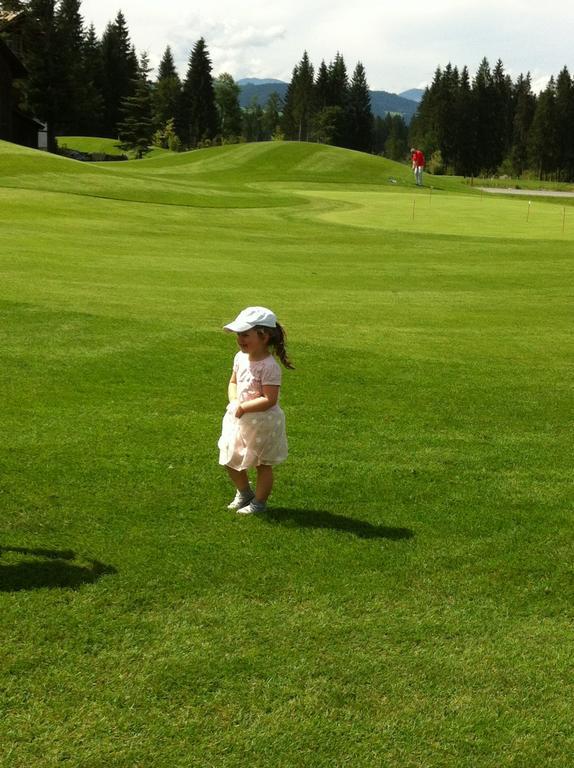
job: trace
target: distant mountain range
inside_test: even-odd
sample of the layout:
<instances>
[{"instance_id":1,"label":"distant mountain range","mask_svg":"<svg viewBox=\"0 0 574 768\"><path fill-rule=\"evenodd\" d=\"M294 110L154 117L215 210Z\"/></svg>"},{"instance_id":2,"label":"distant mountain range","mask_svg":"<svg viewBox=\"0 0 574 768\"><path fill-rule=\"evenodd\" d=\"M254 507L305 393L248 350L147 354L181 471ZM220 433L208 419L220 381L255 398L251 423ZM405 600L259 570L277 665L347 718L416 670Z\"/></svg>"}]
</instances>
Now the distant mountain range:
<instances>
[{"instance_id":1,"label":"distant mountain range","mask_svg":"<svg viewBox=\"0 0 574 768\"><path fill-rule=\"evenodd\" d=\"M238 85L242 86L251 85L256 85L279 84L286 84L282 81L277 79L269 78L243 78L236 81Z\"/></svg>"},{"instance_id":2,"label":"distant mountain range","mask_svg":"<svg viewBox=\"0 0 574 768\"><path fill-rule=\"evenodd\" d=\"M421 100L424 93L423 89L418 88L416 89L411 89L400 93L399 96L403 98L408 99L420 103Z\"/></svg>"},{"instance_id":3,"label":"distant mountain range","mask_svg":"<svg viewBox=\"0 0 574 768\"><path fill-rule=\"evenodd\" d=\"M410 122L416 111L423 91L419 89L411 89L399 95L383 91L370 91L372 108L374 115L383 117L389 113L402 115L406 122ZM286 93L288 84L281 80L258 78L244 78L237 81L241 89L240 98L240 105L245 108L252 103L254 99L263 107L271 94L275 92L283 99Z\"/></svg>"}]
</instances>

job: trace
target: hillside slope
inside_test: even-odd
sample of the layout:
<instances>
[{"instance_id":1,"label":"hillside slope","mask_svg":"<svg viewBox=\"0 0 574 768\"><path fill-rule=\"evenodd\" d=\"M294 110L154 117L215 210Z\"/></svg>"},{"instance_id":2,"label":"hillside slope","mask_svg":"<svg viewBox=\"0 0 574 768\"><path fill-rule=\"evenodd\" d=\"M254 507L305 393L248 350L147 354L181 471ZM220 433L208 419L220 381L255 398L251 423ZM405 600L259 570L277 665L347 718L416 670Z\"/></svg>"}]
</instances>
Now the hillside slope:
<instances>
[{"instance_id":1,"label":"hillside slope","mask_svg":"<svg viewBox=\"0 0 574 768\"><path fill-rule=\"evenodd\" d=\"M114 171L129 173L143 172L147 175L179 175L216 182L248 183L254 181L360 184L389 185L391 178L395 181L411 181L411 174L408 166L376 156L325 145L302 142L263 142L257 143L225 146L154 158L145 161L145 165L123 164L121 168L114 167Z\"/></svg>"},{"instance_id":2,"label":"hillside slope","mask_svg":"<svg viewBox=\"0 0 574 768\"><path fill-rule=\"evenodd\" d=\"M265 206L292 203L292 196L273 195L273 202L249 186L254 182L285 182L383 185L409 183L411 179L408 167L382 158L329 146L304 143L274 142L223 146L177 154L169 153L139 161L119 163L83 163L0 141L0 186L40 189L139 201L189 205L226 206L232 204Z\"/></svg>"}]
</instances>

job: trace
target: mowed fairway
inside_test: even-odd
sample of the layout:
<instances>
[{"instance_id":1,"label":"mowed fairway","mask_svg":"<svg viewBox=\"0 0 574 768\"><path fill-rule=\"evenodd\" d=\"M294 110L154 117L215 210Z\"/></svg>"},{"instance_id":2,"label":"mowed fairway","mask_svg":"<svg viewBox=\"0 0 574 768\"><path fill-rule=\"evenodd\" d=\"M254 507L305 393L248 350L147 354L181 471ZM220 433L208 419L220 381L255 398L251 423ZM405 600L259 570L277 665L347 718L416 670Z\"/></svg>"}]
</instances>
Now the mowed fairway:
<instances>
[{"instance_id":1,"label":"mowed fairway","mask_svg":"<svg viewBox=\"0 0 574 768\"><path fill-rule=\"evenodd\" d=\"M563 202L534 202L528 223L525 200L485 198L454 180L432 179L434 189L414 190L408 168L373 157L315 145L270 144L237 146L107 165L81 164L0 143L0 624L0 765L4 768L340 768L566 768L574 750L572 498L574 208ZM244 520L225 508L233 493L218 463L216 446L235 343L220 327L248 304L270 305L286 326L296 371L284 373L283 401L292 455L278 473L269 513Z\"/></svg>"}]
</instances>

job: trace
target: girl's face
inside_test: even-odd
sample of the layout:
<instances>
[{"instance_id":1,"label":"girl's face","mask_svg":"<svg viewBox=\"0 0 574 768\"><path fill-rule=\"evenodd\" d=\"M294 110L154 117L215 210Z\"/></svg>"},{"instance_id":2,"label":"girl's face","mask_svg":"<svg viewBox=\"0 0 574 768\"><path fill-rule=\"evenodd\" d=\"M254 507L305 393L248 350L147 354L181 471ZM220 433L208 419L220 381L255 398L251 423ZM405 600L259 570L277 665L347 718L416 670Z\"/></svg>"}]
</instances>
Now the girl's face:
<instances>
[{"instance_id":1,"label":"girl's face","mask_svg":"<svg viewBox=\"0 0 574 768\"><path fill-rule=\"evenodd\" d=\"M242 352L247 353L251 359L256 359L266 357L268 353L268 348L269 336L266 334L260 334L253 328L248 331L237 334L237 342Z\"/></svg>"}]
</instances>

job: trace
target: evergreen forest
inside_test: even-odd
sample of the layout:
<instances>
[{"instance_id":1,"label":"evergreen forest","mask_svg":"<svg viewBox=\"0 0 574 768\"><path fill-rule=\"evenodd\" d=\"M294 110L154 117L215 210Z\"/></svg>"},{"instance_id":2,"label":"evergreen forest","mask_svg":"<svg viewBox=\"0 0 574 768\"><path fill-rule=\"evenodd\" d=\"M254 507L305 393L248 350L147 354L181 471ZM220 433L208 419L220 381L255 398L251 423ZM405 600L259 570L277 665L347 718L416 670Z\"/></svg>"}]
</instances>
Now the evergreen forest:
<instances>
[{"instance_id":1,"label":"evergreen forest","mask_svg":"<svg viewBox=\"0 0 574 768\"><path fill-rule=\"evenodd\" d=\"M538 96L533 90L529 72L512 79L499 59L493 69L485 58L472 79L467 66L438 68L409 127L401 115L373 116L365 66L359 61L350 72L341 53L315 67L306 51L294 68L284 99L272 92L263 105L255 99L244 109L239 104L240 87L228 72L215 77L207 44L203 36L192 45L184 77L179 73L169 44L154 74L147 53L137 53L124 15L120 10L99 37L93 24L87 27L81 13L81 0L0 0L0 9L11 22L0 27L2 38L21 56L29 72L28 78L17 83L20 110L47 123L50 150L57 150L56 136L97 136L117 139L121 147L143 157L153 145L177 151L219 144L276 140L317 142L386 156L394 160L408 160L410 145L424 150L430 172L471 176L501 174L517 176L524 175L568 181L574 180L574 82L566 66Z\"/></svg>"}]
</instances>

